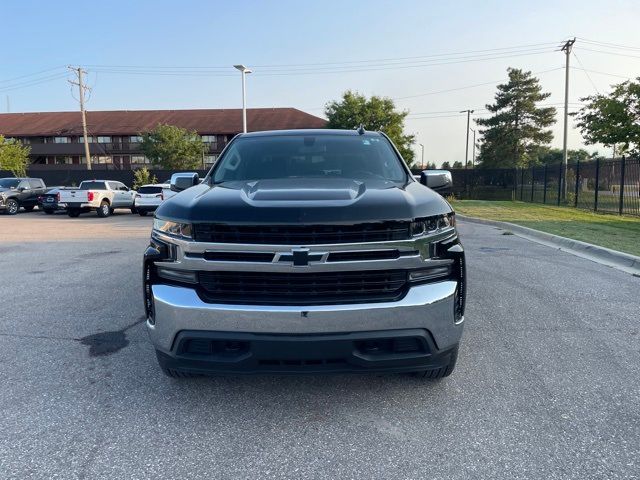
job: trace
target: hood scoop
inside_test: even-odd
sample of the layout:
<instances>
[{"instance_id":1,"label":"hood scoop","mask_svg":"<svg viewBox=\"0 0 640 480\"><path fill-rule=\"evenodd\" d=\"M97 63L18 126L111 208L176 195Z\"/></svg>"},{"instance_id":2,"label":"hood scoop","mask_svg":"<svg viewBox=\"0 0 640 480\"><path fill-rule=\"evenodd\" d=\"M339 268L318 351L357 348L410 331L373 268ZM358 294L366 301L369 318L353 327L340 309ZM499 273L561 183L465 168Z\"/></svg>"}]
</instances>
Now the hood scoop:
<instances>
[{"instance_id":1,"label":"hood scoop","mask_svg":"<svg viewBox=\"0 0 640 480\"><path fill-rule=\"evenodd\" d=\"M263 180L247 183L243 189L249 201L256 202L342 202L350 202L356 199L364 193L365 189L364 183L348 179L307 179L287 179Z\"/></svg>"}]
</instances>

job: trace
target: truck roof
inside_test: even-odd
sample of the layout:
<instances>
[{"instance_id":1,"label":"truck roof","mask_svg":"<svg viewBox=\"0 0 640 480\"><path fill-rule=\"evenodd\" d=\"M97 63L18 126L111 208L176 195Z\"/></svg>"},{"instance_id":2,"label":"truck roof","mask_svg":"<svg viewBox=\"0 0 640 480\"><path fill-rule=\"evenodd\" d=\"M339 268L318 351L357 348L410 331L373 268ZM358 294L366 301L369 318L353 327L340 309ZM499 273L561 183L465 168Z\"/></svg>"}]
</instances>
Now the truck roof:
<instances>
[{"instance_id":1,"label":"truck roof","mask_svg":"<svg viewBox=\"0 0 640 480\"><path fill-rule=\"evenodd\" d=\"M337 129L297 129L293 130L277 130L242 133L238 135L241 137L255 137L278 136L297 136L320 135L358 136L364 135L365 136L375 136L379 137L383 135L376 131L366 131L361 134L357 130Z\"/></svg>"}]
</instances>

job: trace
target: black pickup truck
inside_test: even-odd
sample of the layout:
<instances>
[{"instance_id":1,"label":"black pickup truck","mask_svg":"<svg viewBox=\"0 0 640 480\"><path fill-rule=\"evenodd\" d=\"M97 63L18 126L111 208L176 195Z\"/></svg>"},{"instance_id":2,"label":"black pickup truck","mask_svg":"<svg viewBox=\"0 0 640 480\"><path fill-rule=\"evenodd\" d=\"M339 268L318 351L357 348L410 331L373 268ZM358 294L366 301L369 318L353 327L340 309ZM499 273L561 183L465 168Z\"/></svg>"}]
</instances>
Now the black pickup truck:
<instances>
[{"instance_id":1,"label":"black pickup truck","mask_svg":"<svg viewBox=\"0 0 640 480\"><path fill-rule=\"evenodd\" d=\"M196 174L175 174L170 188L181 192L163 203L156 211L150 244L144 255L143 270L144 297L148 331L164 373L174 377L213 373L416 372L427 378L442 378L453 372L463 328L466 284L464 252L456 229L454 211L444 198L414 179L395 146L383 133L354 130L306 130L261 132L239 135L232 140L201 184Z\"/></svg>"},{"instance_id":2,"label":"black pickup truck","mask_svg":"<svg viewBox=\"0 0 640 480\"><path fill-rule=\"evenodd\" d=\"M16 215L21 207L26 211L31 211L38 205L38 197L46 192L46 186L42 179L34 178L0 178L0 210L12 215Z\"/></svg>"}]
</instances>

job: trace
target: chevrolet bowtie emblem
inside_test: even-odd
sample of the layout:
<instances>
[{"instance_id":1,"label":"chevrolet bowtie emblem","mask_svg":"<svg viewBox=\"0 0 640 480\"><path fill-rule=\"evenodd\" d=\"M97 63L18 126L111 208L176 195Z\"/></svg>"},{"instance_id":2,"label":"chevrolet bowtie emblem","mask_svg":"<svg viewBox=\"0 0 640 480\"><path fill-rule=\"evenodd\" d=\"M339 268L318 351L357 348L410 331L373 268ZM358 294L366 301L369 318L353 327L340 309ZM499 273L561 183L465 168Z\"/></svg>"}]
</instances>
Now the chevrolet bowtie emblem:
<instances>
[{"instance_id":1,"label":"chevrolet bowtie emblem","mask_svg":"<svg viewBox=\"0 0 640 480\"><path fill-rule=\"evenodd\" d=\"M290 253L281 253L277 261L282 262L291 262L295 266L308 266L310 262L320 262L325 254L319 253L310 253L308 249L302 248L297 249L292 249Z\"/></svg>"}]
</instances>

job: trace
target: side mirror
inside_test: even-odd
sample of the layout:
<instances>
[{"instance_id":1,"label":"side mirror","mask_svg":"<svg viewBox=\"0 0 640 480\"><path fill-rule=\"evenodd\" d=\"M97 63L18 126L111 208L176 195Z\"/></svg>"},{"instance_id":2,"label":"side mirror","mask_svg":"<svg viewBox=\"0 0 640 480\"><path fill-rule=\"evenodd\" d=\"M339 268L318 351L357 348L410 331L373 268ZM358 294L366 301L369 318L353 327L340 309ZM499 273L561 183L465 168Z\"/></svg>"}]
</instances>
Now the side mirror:
<instances>
[{"instance_id":1,"label":"side mirror","mask_svg":"<svg viewBox=\"0 0 640 480\"><path fill-rule=\"evenodd\" d=\"M451 193L451 191L453 184L451 171L445 170L426 170L421 172L420 179L420 183L443 195Z\"/></svg>"},{"instance_id":2,"label":"side mirror","mask_svg":"<svg viewBox=\"0 0 640 480\"><path fill-rule=\"evenodd\" d=\"M24 187L18 187L18 191L21 192L25 191L27 189Z\"/></svg>"},{"instance_id":3,"label":"side mirror","mask_svg":"<svg viewBox=\"0 0 640 480\"><path fill-rule=\"evenodd\" d=\"M197 173L193 172L194 173L176 173L171 176L170 184L170 188L172 191L179 192L187 189L191 187L199 184L199 177Z\"/></svg>"}]
</instances>

